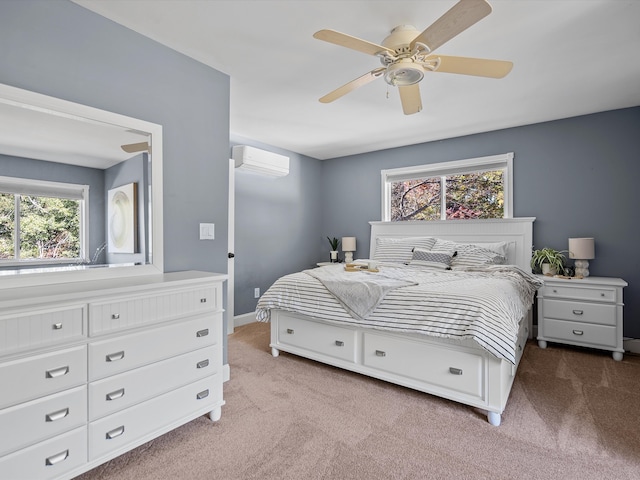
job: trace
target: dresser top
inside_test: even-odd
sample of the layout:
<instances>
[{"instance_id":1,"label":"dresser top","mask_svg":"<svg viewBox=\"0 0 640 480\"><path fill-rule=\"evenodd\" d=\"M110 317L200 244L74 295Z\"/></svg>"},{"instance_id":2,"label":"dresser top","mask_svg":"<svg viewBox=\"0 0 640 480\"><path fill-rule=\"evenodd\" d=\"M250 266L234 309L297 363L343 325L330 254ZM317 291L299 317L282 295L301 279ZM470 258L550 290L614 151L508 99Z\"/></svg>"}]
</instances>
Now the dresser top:
<instances>
[{"instance_id":1,"label":"dresser top","mask_svg":"<svg viewBox=\"0 0 640 480\"><path fill-rule=\"evenodd\" d=\"M576 278L564 278L541 275L535 275L546 283L544 284L570 284L577 287L582 286L609 286L624 287L629 284L621 278L609 277L596 277L590 276L582 279Z\"/></svg>"}]
</instances>

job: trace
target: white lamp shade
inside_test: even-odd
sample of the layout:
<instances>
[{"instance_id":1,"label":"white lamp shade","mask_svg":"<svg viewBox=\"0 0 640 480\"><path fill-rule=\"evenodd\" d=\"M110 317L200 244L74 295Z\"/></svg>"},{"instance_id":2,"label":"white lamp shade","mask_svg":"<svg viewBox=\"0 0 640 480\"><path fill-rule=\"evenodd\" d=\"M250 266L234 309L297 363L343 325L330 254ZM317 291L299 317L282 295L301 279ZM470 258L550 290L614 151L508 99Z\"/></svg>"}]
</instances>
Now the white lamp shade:
<instances>
[{"instance_id":1,"label":"white lamp shade","mask_svg":"<svg viewBox=\"0 0 640 480\"><path fill-rule=\"evenodd\" d=\"M346 252L352 252L356 250L356 237L342 237L341 244L342 242L342 250Z\"/></svg>"},{"instance_id":2,"label":"white lamp shade","mask_svg":"<svg viewBox=\"0 0 640 480\"><path fill-rule=\"evenodd\" d=\"M569 258L574 259L587 260L595 258L595 245L594 238L569 238Z\"/></svg>"}]
</instances>

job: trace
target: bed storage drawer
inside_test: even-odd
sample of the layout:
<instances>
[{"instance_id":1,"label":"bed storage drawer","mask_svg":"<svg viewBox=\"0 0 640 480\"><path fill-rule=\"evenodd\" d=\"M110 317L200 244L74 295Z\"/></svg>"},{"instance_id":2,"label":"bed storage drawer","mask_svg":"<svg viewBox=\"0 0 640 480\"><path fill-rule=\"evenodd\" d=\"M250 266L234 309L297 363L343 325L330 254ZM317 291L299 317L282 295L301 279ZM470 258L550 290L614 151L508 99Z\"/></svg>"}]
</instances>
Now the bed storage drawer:
<instances>
[{"instance_id":1,"label":"bed storage drawer","mask_svg":"<svg viewBox=\"0 0 640 480\"><path fill-rule=\"evenodd\" d=\"M342 360L356 362L356 334L353 330L317 322L300 320L281 314L278 319L278 343L298 347Z\"/></svg>"},{"instance_id":2,"label":"bed storage drawer","mask_svg":"<svg viewBox=\"0 0 640 480\"><path fill-rule=\"evenodd\" d=\"M471 352L465 352L434 344L430 345L429 349L425 349L423 342L380 335L373 333L365 332L363 342L363 365L421 382L426 382L436 387L442 387L469 395L479 399L484 399L485 395L485 361L482 355Z\"/></svg>"},{"instance_id":3,"label":"bed storage drawer","mask_svg":"<svg viewBox=\"0 0 640 480\"><path fill-rule=\"evenodd\" d=\"M565 321L545 318L544 323L544 336L551 341L556 340L573 344L588 345L615 348L617 343L616 327L586 323Z\"/></svg>"}]
</instances>

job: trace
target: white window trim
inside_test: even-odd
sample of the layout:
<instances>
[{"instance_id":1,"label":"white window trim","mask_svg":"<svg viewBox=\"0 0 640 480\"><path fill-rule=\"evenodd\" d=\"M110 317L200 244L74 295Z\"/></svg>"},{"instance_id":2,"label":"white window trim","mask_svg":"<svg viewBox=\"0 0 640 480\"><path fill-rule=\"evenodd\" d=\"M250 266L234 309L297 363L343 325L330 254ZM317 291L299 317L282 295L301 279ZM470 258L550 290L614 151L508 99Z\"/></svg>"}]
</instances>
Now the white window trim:
<instances>
[{"instance_id":1,"label":"white window trim","mask_svg":"<svg viewBox=\"0 0 640 480\"><path fill-rule=\"evenodd\" d=\"M27 194L80 200L81 227L80 232L80 253L79 258L41 259L23 259L1 260L0 265L7 266L50 264L63 264L88 262L89 242L89 185L76 184L12 177L0 176L0 192L5 193L23 195ZM19 229L19 219L16 219L15 227ZM20 245L15 246L17 253Z\"/></svg>"},{"instance_id":2,"label":"white window trim","mask_svg":"<svg viewBox=\"0 0 640 480\"><path fill-rule=\"evenodd\" d=\"M382 221L390 221L391 203L391 183L395 181L467 173L491 170L504 170L504 218L513 218L513 152L508 153L432 164L381 170L381 188L382 194L381 217Z\"/></svg>"}]
</instances>

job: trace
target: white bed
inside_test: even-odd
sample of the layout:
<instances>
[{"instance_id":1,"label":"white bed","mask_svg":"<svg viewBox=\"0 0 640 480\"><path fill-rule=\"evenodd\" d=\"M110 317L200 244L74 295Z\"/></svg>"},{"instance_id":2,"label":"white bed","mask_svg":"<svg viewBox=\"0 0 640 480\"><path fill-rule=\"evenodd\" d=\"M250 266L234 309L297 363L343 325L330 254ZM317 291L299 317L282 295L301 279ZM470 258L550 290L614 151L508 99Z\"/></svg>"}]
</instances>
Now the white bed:
<instances>
[{"instance_id":1,"label":"white bed","mask_svg":"<svg viewBox=\"0 0 640 480\"><path fill-rule=\"evenodd\" d=\"M271 347L274 358L283 351L387 381L485 410L491 425L499 425L506 405L520 359L531 330L531 303L526 306L522 318L514 320L515 342L512 346L513 354L507 358L491 353L472 339L446 338L410 332L394 331L351 323L346 323L328 318L323 319L274 307L266 301L259 308L258 320L271 320ZM370 258L374 258L377 238L434 237L461 243L488 244L505 241L507 263L517 266L526 272L530 272L533 218L510 219L416 222L371 222L371 241Z\"/></svg>"}]
</instances>

